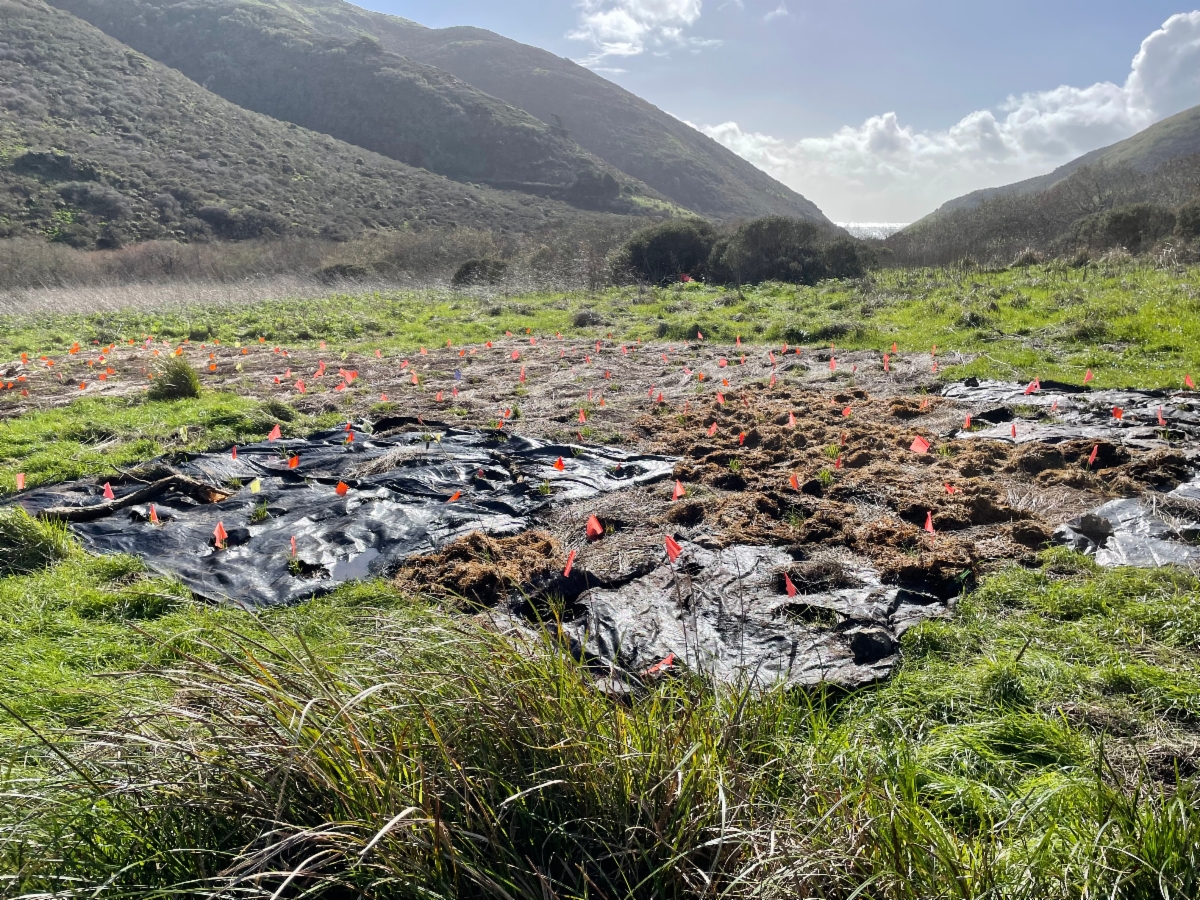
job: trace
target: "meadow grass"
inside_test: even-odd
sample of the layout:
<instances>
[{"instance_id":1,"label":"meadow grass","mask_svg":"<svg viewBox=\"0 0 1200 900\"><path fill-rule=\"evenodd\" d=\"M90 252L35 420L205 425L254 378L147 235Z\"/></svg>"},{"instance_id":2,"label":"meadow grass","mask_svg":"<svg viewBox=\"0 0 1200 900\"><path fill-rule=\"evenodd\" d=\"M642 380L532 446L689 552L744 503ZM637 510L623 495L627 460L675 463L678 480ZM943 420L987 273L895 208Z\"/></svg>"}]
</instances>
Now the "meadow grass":
<instances>
[{"instance_id":1,"label":"meadow grass","mask_svg":"<svg viewBox=\"0 0 1200 900\"><path fill-rule=\"evenodd\" d=\"M1193 897L1200 888L1200 814L1194 778L1200 671L1200 580L1175 571L1099 571L1089 560L1061 551L1046 552L1039 567L1002 572L961 602L953 619L927 622L904 635L904 664L889 683L852 693L716 686L688 676L655 684L633 701L606 693L551 632L541 639L512 637L398 593L382 582L355 585L298 607L255 614L203 606L127 557L97 558L76 551L41 571L0 579L2 742L9 760L0 822L0 858L8 895L76 896L104 884L101 896L656 897L778 896L892 898Z\"/></svg>"},{"instance_id":2,"label":"meadow grass","mask_svg":"<svg viewBox=\"0 0 1200 900\"><path fill-rule=\"evenodd\" d=\"M299 436L337 424L339 415L307 416L278 401L261 401L225 392L206 392L197 398L158 402L142 398L86 398L58 407L0 420L0 494L15 491L17 472L25 472L27 487L64 482L87 476L117 476L120 471L163 455L201 452L263 440L277 423L285 437Z\"/></svg>"},{"instance_id":3,"label":"meadow grass","mask_svg":"<svg viewBox=\"0 0 1200 900\"><path fill-rule=\"evenodd\" d=\"M405 595L380 580L352 585L295 607L253 613L205 604L131 557L87 555L65 531L10 511L0 519L0 794L0 894L11 896L196 897L647 898L788 897L987 900L1198 897L1200 884L1200 579L1178 571L1106 570L1061 549L988 578L945 619L923 623L903 636L903 664L887 683L854 692L713 685L690 675L654 683L633 698L609 693L554 634L524 638ZM504 331L685 340L701 329L710 339L873 348L976 355L944 374L1080 380L1086 366L1102 385L1173 386L1200 366L1195 275L1118 263L1078 270L1052 265L992 273L943 270L881 272L862 282L722 291L704 286L497 298L422 294L366 295L252 305L0 320L0 349L13 354L134 337L330 345L338 352L481 341ZM260 440L276 422L293 435L333 424L277 404L208 391L176 402L90 398L0 423L0 492L23 470L31 486L112 472L154 457ZM576 312L595 310L603 324L574 328Z\"/></svg>"},{"instance_id":4,"label":"meadow grass","mask_svg":"<svg viewBox=\"0 0 1200 900\"><path fill-rule=\"evenodd\" d=\"M895 342L902 352L927 352L937 344L943 378L955 379L971 375L1026 380L1037 377L1079 382L1090 367L1099 386L1180 387L1184 373L1200 371L1200 294L1196 269L1165 270L1141 262L1115 262L1073 268L1057 263L991 272L956 269L880 270L858 281L833 281L810 287L772 283L734 290L694 284L663 288L615 287L593 293L465 294L431 290L337 294L318 298L60 315L38 314L0 317L0 357L61 352L75 341L107 343L150 336L171 341L219 340L230 345L256 343L261 336L274 345L301 347L328 341L332 354L379 349L408 354L419 347L482 342L510 332L588 338L692 340L700 330L708 339L732 342L737 336L752 344L825 344L884 352ZM955 353L970 355L970 361L955 360Z\"/></svg>"}]
</instances>

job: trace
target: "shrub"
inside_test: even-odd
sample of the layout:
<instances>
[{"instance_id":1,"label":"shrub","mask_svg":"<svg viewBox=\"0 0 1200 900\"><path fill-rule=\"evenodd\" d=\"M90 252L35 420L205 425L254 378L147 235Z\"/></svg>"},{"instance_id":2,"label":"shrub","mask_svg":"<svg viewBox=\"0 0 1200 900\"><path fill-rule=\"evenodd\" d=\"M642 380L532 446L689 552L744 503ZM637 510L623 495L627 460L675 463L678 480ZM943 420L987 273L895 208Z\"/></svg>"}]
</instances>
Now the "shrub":
<instances>
[{"instance_id":1,"label":"shrub","mask_svg":"<svg viewBox=\"0 0 1200 900\"><path fill-rule=\"evenodd\" d=\"M798 284L814 284L827 274L823 252L818 244L823 232L814 223L777 216L756 219L739 227L733 233L716 244L711 257L710 268L715 279L732 284L755 284L772 280Z\"/></svg>"},{"instance_id":2,"label":"shrub","mask_svg":"<svg viewBox=\"0 0 1200 900\"><path fill-rule=\"evenodd\" d=\"M1196 200L1185 205L1178 210L1176 222L1176 231L1179 236L1189 240L1200 238L1200 200Z\"/></svg>"},{"instance_id":3,"label":"shrub","mask_svg":"<svg viewBox=\"0 0 1200 900\"><path fill-rule=\"evenodd\" d=\"M669 221L637 231L622 247L617 258L617 267L639 279L655 284L666 284L678 280L683 273L699 279L708 275L708 262L716 240L716 233L710 223L694 219Z\"/></svg>"},{"instance_id":4,"label":"shrub","mask_svg":"<svg viewBox=\"0 0 1200 900\"><path fill-rule=\"evenodd\" d=\"M504 261L496 259L473 259L465 262L456 270L451 280L452 286L459 287L481 285L494 285L503 281L508 271L508 266Z\"/></svg>"},{"instance_id":5,"label":"shrub","mask_svg":"<svg viewBox=\"0 0 1200 900\"><path fill-rule=\"evenodd\" d=\"M65 558L72 552L74 545L65 523L38 521L18 506L0 510L0 576L22 575L28 574Z\"/></svg>"},{"instance_id":6,"label":"shrub","mask_svg":"<svg viewBox=\"0 0 1200 900\"><path fill-rule=\"evenodd\" d=\"M834 240L823 249L823 262L829 278L861 278L865 276L868 265L868 254L864 245L857 241L845 237Z\"/></svg>"},{"instance_id":7,"label":"shrub","mask_svg":"<svg viewBox=\"0 0 1200 900\"><path fill-rule=\"evenodd\" d=\"M1079 226L1079 237L1089 245L1105 249L1121 247L1133 254L1138 254L1172 232L1176 226L1176 217L1173 211L1151 203L1139 203L1118 207L1084 219Z\"/></svg>"},{"instance_id":8,"label":"shrub","mask_svg":"<svg viewBox=\"0 0 1200 900\"><path fill-rule=\"evenodd\" d=\"M148 394L149 400L164 401L198 398L201 392L199 376L193 367L182 357L174 357L163 365L152 382Z\"/></svg>"}]
</instances>

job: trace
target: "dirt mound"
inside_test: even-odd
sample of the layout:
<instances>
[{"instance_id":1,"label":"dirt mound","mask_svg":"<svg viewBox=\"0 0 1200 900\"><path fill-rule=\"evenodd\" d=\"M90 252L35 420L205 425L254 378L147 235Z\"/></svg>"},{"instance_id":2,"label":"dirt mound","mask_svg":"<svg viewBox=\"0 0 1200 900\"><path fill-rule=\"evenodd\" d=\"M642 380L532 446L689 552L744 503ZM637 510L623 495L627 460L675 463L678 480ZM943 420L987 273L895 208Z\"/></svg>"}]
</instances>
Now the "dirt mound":
<instances>
[{"instance_id":1,"label":"dirt mound","mask_svg":"<svg viewBox=\"0 0 1200 900\"><path fill-rule=\"evenodd\" d=\"M531 592L557 575L563 553L560 543L543 531L529 531L510 537L494 538L477 531L452 543L435 554L415 558L402 566L393 580L399 588L441 598L451 598L479 605L492 605L515 592Z\"/></svg>"}]
</instances>

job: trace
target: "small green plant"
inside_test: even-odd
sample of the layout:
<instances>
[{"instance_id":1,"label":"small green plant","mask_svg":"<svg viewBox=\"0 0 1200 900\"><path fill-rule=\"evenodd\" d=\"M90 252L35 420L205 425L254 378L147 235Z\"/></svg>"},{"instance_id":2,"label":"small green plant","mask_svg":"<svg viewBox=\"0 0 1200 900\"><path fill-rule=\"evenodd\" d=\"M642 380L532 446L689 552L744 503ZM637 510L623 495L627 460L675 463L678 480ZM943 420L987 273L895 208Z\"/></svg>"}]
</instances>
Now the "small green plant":
<instances>
[{"instance_id":1,"label":"small green plant","mask_svg":"<svg viewBox=\"0 0 1200 900\"><path fill-rule=\"evenodd\" d=\"M289 558L287 565L287 569L290 574L295 577L299 577L303 575L304 569L302 562L298 557L294 556Z\"/></svg>"},{"instance_id":2,"label":"small green plant","mask_svg":"<svg viewBox=\"0 0 1200 900\"><path fill-rule=\"evenodd\" d=\"M831 444L826 447L823 454L830 459L835 460L841 455L841 448L836 444Z\"/></svg>"},{"instance_id":3,"label":"small green plant","mask_svg":"<svg viewBox=\"0 0 1200 900\"><path fill-rule=\"evenodd\" d=\"M729 469L732 473L737 473L741 471L742 465L740 458L735 457L730 460L728 465Z\"/></svg>"},{"instance_id":4,"label":"small green plant","mask_svg":"<svg viewBox=\"0 0 1200 900\"><path fill-rule=\"evenodd\" d=\"M262 500L254 507L249 516L249 520L250 524L256 524L270 518L266 501Z\"/></svg>"},{"instance_id":5,"label":"small green plant","mask_svg":"<svg viewBox=\"0 0 1200 900\"><path fill-rule=\"evenodd\" d=\"M947 458L952 458L955 454L954 448L947 444L943 444L937 448L936 452L940 457Z\"/></svg>"},{"instance_id":6,"label":"small green plant","mask_svg":"<svg viewBox=\"0 0 1200 900\"><path fill-rule=\"evenodd\" d=\"M172 401L198 398L202 392L199 375L186 359L179 357L173 357L161 366L150 386L147 395L151 401Z\"/></svg>"},{"instance_id":7,"label":"small green plant","mask_svg":"<svg viewBox=\"0 0 1200 900\"><path fill-rule=\"evenodd\" d=\"M0 511L0 576L21 575L33 572L66 558L73 552L75 545L65 523L40 521L32 517L21 507L11 507Z\"/></svg>"},{"instance_id":8,"label":"small green plant","mask_svg":"<svg viewBox=\"0 0 1200 900\"><path fill-rule=\"evenodd\" d=\"M818 474L817 478L823 487L827 488L833 485L835 478L833 471L828 468L823 468Z\"/></svg>"},{"instance_id":9,"label":"small green plant","mask_svg":"<svg viewBox=\"0 0 1200 900\"><path fill-rule=\"evenodd\" d=\"M549 480L546 478L538 488L539 493L544 496L548 496L552 494L553 490Z\"/></svg>"}]
</instances>

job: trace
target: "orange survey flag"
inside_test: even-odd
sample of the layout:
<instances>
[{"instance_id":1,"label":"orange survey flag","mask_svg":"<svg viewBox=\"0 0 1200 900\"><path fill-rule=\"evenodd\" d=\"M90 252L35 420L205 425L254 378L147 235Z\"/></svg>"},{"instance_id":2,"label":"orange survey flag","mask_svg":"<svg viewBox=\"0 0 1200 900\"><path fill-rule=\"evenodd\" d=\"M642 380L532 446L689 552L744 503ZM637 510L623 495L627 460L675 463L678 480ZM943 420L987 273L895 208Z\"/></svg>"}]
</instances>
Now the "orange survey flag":
<instances>
[{"instance_id":1,"label":"orange survey flag","mask_svg":"<svg viewBox=\"0 0 1200 900\"><path fill-rule=\"evenodd\" d=\"M676 562L682 552L682 548L674 538L668 535L665 540L665 548L669 559L671 563Z\"/></svg>"},{"instance_id":2,"label":"orange survey flag","mask_svg":"<svg viewBox=\"0 0 1200 900\"><path fill-rule=\"evenodd\" d=\"M1090 382L1095 378L1092 372L1089 368L1085 374L1083 382L1085 384Z\"/></svg>"},{"instance_id":3,"label":"orange survey flag","mask_svg":"<svg viewBox=\"0 0 1200 900\"><path fill-rule=\"evenodd\" d=\"M676 501L686 495L686 491L681 482L677 479L671 500Z\"/></svg>"},{"instance_id":4,"label":"orange survey flag","mask_svg":"<svg viewBox=\"0 0 1200 900\"><path fill-rule=\"evenodd\" d=\"M154 504L149 504L149 522L156 525L161 524Z\"/></svg>"},{"instance_id":5,"label":"orange survey flag","mask_svg":"<svg viewBox=\"0 0 1200 900\"><path fill-rule=\"evenodd\" d=\"M1114 407L1112 412L1114 419L1121 420L1123 419L1124 412L1123 408L1118 407Z\"/></svg>"},{"instance_id":6,"label":"orange survey flag","mask_svg":"<svg viewBox=\"0 0 1200 900\"><path fill-rule=\"evenodd\" d=\"M925 531L931 534L935 534L932 517L932 511L927 512L927 517L926 522L924 528Z\"/></svg>"},{"instance_id":7,"label":"orange survey flag","mask_svg":"<svg viewBox=\"0 0 1200 900\"><path fill-rule=\"evenodd\" d=\"M925 439L919 435L914 438L910 448L911 451L918 454L925 454L930 450L931 444Z\"/></svg>"},{"instance_id":8,"label":"orange survey flag","mask_svg":"<svg viewBox=\"0 0 1200 900\"><path fill-rule=\"evenodd\" d=\"M792 474L789 479L789 483L792 489L798 491L800 490L800 486L798 478L796 474Z\"/></svg>"},{"instance_id":9,"label":"orange survey flag","mask_svg":"<svg viewBox=\"0 0 1200 900\"><path fill-rule=\"evenodd\" d=\"M1192 378L1190 375L1185 375L1184 382L1185 386L1190 389L1196 389Z\"/></svg>"},{"instance_id":10,"label":"orange survey flag","mask_svg":"<svg viewBox=\"0 0 1200 900\"><path fill-rule=\"evenodd\" d=\"M593 540L597 539L603 535L604 530L602 525L596 516L592 515L587 521L586 526L586 535L589 540Z\"/></svg>"},{"instance_id":11,"label":"orange survey flag","mask_svg":"<svg viewBox=\"0 0 1200 900\"><path fill-rule=\"evenodd\" d=\"M788 596L793 597L797 596L798 591L791 580L787 572L784 573L785 588Z\"/></svg>"},{"instance_id":12,"label":"orange survey flag","mask_svg":"<svg viewBox=\"0 0 1200 900\"><path fill-rule=\"evenodd\" d=\"M789 412L787 427L791 428L795 428L796 424L795 418L793 412Z\"/></svg>"},{"instance_id":13,"label":"orange survey flag","mask_svg":"<svg viewBox=\"0 0 1200 900\"><path fill-rule=\"evenodd\" d=\"M236 460L238 459L237 449L237 445L233 445L231 452L231 459Z\"/></svg>"},{"instance_id":14,"label":"orange survey flag","mask_svg":"<svg viewBox=\"0 0 1200 900\"><path fill-rule=\"evenodd\" d=\"M343 482L339 482L335 488L335 492L338 496L343 497L348 493L348 486Z\"/></svg>"},{"instance_id":15,"label":"orange survey flag","mask_svg":"<svg viewBox=\"0 0 1200 900\"><path fill-rule=\"evenodd\" d=\"M18 473L16 476L16 487L17 491L22 491L25 489L26 477L25 473Z\"/></svg>"},{"instance_id":16,"label":"orange survey flag","mask_svg":"<svg viewBox=\"0 0 1200 900\"><path fill-rule=\"evenodd\" d=\"M450 503L455 502L459 500L462 495L461 491L455 491L446 502Z\"/></svg>"},{"instance_id":17,"label":"orange survey flag","mask_svg":"<svg viewBox=\"0 0 1200 900\"><path fill-rule=\"evenodd\" d=\"M560 456L553 465L553 467L560 472L565 471L565 463L562 457Z\"/></svg>"},{"instance_id":18,"label":"orange survey flag","mask_svg":"<svg viewBox=\"0 0 1200 900\"><path fill-rule=\"evenodd\" d=\"M227 533L222 523L218 522L213 532L215 543L218 548L223 548L228 537Z\"/></svg>"},{"instance_id":19,"label":"orange survey flag","mask_svg":"<svg viewBox=\"0 0 1200 900\"><path fill-rule=\"evenodd\" d=\"M715 436L718 427L716 422L713 422L707 432L709 438Z\"/></svg>"},{"instance_id":20,"label":"orange survey flag","mask_svg":"<svg viewBox=\"0 0 1200 900\"><path fill-rule=\"evenodd\" d=\"M268 441L272 442L281 438L281 432L280 427L277 423L271 431L268 436Z\"/></svg>"},{"instance_id":21,"label":"orange survey flag","mask_svg":"<svg viewBox=\"0 0 1200 900\"><path fill-rule=\"evenodd\" d=\"M104 486L103 495L105 500L115 500L115 496L110 484L106 482Z\"/></svg>"},{"instance_id":22,"label":"orange survey flag","mask_svg":"<svg viewBox=\"0 0 1200 900\"><path fill-rule=\"evenodd\" d=\"M299 455L293 455L288 461L288 469L294 469L298 467L300 460Z\"/></svg>"},{"instance_id":23,"label":"orange survey flag","mask_svg":"<svg viewBox=\"0 0 1200 900\"><path fill-rule=\"evenodd\" d=\"M571 550L568 555L567 562L563 572L563 578L570 577L571 572L577 555L577 551Z\"/></svg>"},{"instance_id":24,"label":"orange survey flag","mask_svg":"<svg viewBox=\"0 0 1200 900\"><path fill-rule=\"evenodd\" d=\"M1090 469L1094 464L1098 455L1098 451L1099 449L1098 445L1095 445L1092 450L1088 460L1088 468Z\"/></svg>"},{"instance_id":25,"label":"orange survey flag","mask_svg":"<svg viewBox=\"0 0 1200 900\"><path fill-rule=\"evenodd\" d=\"M579 417L578 421L581 423L586 423L587 419L585 410L580 408L579 413Z\"/></svg>"}]
</instances>

